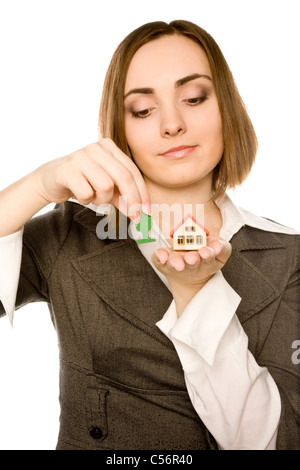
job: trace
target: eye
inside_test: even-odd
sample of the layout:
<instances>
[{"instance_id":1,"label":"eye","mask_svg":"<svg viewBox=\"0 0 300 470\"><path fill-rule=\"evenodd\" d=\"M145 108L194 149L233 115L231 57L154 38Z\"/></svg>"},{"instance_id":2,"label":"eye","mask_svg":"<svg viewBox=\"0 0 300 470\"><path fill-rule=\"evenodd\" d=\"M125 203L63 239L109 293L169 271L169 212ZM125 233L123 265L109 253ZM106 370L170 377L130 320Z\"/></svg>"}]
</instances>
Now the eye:
<instances>
[{"instance_id":1,"label":"eye","mask_svg":"<svg viewBox=\"0 0 300 470\"><path fill-rule=\"evenodd\" d=\"M154 108L148 108L138 111L131 111L132 116L136 118L140 118L142 119L148 117L150 115Z\"/></svg>"},{"instance_id":2,"label":"eye","mask_svg":"<svg viewBox=\"0 0 300 470\"><path fill-rule=\"evenodd\" d=\"M206 94L198 97L190 98L183 100L188 104L192 106L196 106L202 103L206 100L208 96Z\"/></svg>"}]
</instances>

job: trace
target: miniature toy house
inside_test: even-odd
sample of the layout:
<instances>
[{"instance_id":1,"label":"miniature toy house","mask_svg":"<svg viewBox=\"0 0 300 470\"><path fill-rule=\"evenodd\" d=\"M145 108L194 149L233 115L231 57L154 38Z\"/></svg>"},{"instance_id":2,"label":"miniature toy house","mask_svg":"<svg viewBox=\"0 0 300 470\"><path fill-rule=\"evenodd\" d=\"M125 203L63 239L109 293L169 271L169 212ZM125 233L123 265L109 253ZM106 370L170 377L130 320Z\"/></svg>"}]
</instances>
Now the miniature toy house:
<instances>
[{"instance_id":1,"label":"miniature toy house","mask_svg":"<svg viewBox=\"0 0 300 470\"><path fill-rule=\"evenodd\" d=\"M206 245L206 238L209 234L209 231L195 219L192 215L188 214L170 233L170 235L173 239L173 250L197 250Z\"/></svg>"}]
</instances>

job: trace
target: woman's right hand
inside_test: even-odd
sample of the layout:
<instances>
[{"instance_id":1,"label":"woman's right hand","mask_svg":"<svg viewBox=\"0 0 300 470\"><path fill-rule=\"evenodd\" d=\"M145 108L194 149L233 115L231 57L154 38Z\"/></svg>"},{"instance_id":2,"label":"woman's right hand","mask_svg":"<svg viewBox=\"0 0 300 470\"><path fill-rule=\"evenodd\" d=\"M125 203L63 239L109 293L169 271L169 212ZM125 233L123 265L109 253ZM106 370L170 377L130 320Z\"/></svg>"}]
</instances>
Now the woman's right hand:
<instances>
[{"instance_id":1,"label":"woman's right hand","mask_svg":"<svg viewBox=\"0 0 300 470\"><path fill-rule=\"evenodd\" d=\"M80 203L84 205L91 203L96 205L105 204L112 204L126 215L134 219L141 210L149 214L151 210L150 197L143 178L138 168L132 160L118 148L111 139L104 138L64 157L58 158L43 165L35 171L40 185L39 194L47 203L60 203L74 197Z\"/></svg>"}]
</instances>

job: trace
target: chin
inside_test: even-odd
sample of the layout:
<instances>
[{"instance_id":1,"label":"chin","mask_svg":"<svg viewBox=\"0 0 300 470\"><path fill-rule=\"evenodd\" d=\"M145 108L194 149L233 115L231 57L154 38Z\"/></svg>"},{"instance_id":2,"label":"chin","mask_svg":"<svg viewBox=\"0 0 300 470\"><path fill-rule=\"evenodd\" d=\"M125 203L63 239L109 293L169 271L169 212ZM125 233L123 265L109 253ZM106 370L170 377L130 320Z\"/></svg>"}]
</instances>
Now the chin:
<instances>
[{"instance_id":1,"label":"chin","mask_svg":"<svg viewBox=\"0 0 300 470\"><path fill-rule=\"evenodd\" d=\"M194 184L201 181L201 180L206 179L208 175L212 171L208 171L203 173L199 173L199 171L184 171L184 169L183 168L181 172L177 170L175 174L173 175L172 176L172 172L166 172L166 174L167 178L163 178L164 182L169 184L171 186L182 186Z\"/></svg>"},{"instance_id":2,"label":"chin","mask_svg":"<svg viewBox=\"0 0 300 470\"><path fill-rule=\"evenodd\" d=\"M181 188L190 186L195 184L196 183L200 183L201 179L199 181L199 179L181 178L180 179L176 178L171 180L169 179L166 181L161 181L161 185L166 187L173 188Z\"/></svg>"}]
</instances>

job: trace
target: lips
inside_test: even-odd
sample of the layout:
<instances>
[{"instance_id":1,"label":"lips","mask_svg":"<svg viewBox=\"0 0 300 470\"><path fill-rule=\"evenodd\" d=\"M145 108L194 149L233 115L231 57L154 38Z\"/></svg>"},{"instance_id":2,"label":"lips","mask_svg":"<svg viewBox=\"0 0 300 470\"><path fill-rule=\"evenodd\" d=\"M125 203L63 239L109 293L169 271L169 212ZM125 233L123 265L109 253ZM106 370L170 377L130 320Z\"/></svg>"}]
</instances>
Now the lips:
<instances>
[{"instance_id":1,"label":"lips","mask_svg":"<svg viewBox=\"0 0 300 470\"><path fill-rule=\"evenodd\" d=\"M193 152L197 146L183 145L181 146L175 147L168 150L165 153L161 154L162 157L167 158L174 159L178 159L183 158Z\"/></svg>"}]
</instances>

